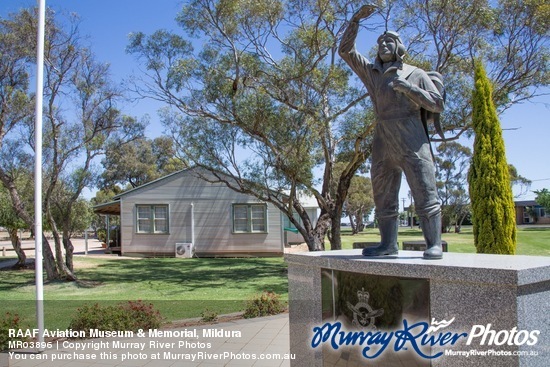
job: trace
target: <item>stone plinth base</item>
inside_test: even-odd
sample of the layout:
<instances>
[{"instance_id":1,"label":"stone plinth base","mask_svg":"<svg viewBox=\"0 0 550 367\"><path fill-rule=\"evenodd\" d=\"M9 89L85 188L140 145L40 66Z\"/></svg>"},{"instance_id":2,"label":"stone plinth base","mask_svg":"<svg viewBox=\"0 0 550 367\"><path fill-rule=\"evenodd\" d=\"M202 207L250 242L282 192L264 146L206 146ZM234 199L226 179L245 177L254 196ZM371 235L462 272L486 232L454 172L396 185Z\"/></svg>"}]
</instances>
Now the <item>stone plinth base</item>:
<instances>
[{"instance_id":1,"label":"stone plinth base","mask_svg":"<svg viewBox=\"0 0 550 367\"><path fill-rule=\"evenodd\" d=\"M422 240L423 241L403 241L402 249L404 250L419 251L425 251L427 248L426 242ZM448 252L448 243L445 241L441 241L442 249L443 252Z\"/></svg>"},{"instance_id":2,"label":"stone plinth base","mask_svg":"<svg viewBox=\"0 0 550 367\"><path fill-rule=\"evenodd\" d=\"M426 242L422 240L423 241L404 241L402 245L402 250L421 251L425 251L427 248ZM375 247L380 245L380 242L354 242L352 245L353 249L361 249L369 247ZM442 248L443 252L448 252L448 243L445 241L441 241Z\"/></svg>"},{"instance_id":3,"label":"stone plinth base","mask_svg":"<svg viewBox=\"0 0 550 367\"><path fill-rule=\"evenodd\" d=\"M443 260L424 260L421 253L414 251L400 251L398 256L391 258L365 258L359 249L337 251L288 254L284 256L288 263L291 353L297 354L291 366L330 366L351 365L392 367L397 366L438 366L545 367L550 365L550 257L445 253ZM415 323L436 326L432 321L453 320L449 326L431 332L433 344L426 343L420 352L432 357L441 354L438 358L423 358L412 347L412 341L397 345L395 336L378 358L368 359L361 355L366 344L334 347L327 342L313 348L314 328L339 323L343 329L377 333L404 330L404 319L409 326ZM436 339L447 332L450 338ZM420 334L420 329L411 330L411 334ZM449 340L453 336L457 337L454 343Z\"/></svg>"}]
</instances>

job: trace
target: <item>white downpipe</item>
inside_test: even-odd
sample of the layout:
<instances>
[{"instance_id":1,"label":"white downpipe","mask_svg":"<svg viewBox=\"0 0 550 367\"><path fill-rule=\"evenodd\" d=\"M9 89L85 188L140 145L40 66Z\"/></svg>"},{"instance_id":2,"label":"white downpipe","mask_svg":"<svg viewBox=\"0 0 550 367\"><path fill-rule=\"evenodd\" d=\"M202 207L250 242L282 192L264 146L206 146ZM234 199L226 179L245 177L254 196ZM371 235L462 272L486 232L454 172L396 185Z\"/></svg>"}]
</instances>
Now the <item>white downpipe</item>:
<instances>
[{"instance_id":1,"label":"white downpipe","mask_svg":"<svg viewBox=\"0 0 550 367\"><path fill-rule=\"evenodd\" d=\"M191 203L191 240L196 253L195 235L195 228L194 209L194 203Z\"/></svg>"},{"instance_id":2,"label":"white downpipe","mask_svg":"<svg viewBox=\"0 0 550 367\"><path fill-rule=\"evenodd\" d=\"M43 351L44 337L44 325L43 267L42 236L43 231L42 210L42 142L43 136L42 132L43 126L42 116L43 100L44 48L45 26L45 0L38 0L38 20L37 43L37 65L36 80L35 129L35 233L35 272L36 294L36 307L37 325L39 332L38 338L39 344L38 351Z\"/></svg>"}]
</instances>

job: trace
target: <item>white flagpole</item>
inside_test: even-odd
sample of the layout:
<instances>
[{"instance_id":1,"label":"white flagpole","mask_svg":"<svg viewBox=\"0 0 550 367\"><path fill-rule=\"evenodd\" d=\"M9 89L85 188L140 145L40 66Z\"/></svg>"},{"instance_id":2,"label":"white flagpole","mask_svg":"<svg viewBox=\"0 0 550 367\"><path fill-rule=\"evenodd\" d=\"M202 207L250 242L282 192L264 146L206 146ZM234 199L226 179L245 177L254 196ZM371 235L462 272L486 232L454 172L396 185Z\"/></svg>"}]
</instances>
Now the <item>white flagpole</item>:
<instances>
[{"instance_id":1,"label":"white flagpole","mask_svg":"<svg viewBox=\"0 0 550 367\"><path fill-rule=\"evenodd\" d=\"M44 299L43 294L43 280L42 227L42 135L43 122L42 119L43 97L43 80L44 58L45 18L45 0L38 0L38 21L37 44L37 61L36 84L36 99L35 112L36 116L35 125L35 233L35 271L36 293L36 303L37 325L39 332L38 340L39 344L38 351L43 351L44 335L44 314L43 303Z\"/></svg>"}]
</instances>

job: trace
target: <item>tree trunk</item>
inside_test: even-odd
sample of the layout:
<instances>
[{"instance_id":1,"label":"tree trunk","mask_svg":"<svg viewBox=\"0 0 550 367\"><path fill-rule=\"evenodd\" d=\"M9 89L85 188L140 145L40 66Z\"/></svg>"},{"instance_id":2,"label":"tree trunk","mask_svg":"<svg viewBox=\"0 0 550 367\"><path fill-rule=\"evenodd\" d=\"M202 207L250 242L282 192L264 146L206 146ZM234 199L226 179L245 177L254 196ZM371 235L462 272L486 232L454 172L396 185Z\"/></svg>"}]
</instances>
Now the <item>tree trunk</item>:
<instances>
[{"instance_id":1,"label":"tree trunk","mask_svg":"<svg viewBox=\"0 0 550 367\"><path fill-rule=\"evenodd\" d=\"M331 250L339 250L342 248L341 239L341 216L332 216L331 221L331 234L330 238Z\"/></svg>"},{"instance_id":2,"label":"tree trunk","mask_svg":"<svg viewBox=\"0 0 550 367\"><path fill-rule=\"evenodd\" d=\"M317 223L314 229L309 232L304 238L308 247L309 251L325 251L325 246L324 241L328 230L330 221L328 215L322 214L318 219Z\"/></svg>"},{"instance_id":3,"label":"tree trunk","mask_svg":"<svg viewBox=\"0 0 550 367\"><path fill-rule=\"evenodd\" d=\"M461 232L461 228L462 224L466 218L467 216L467 214L466 214L462 216L461 216L458 222L456 223L455 228L455 233L459 233Z\"/></svg>"},{"instance_id":4,"label":"tree trunk","mask_svg":"<svg viewBox=\"0 0 550 367\"><path fill-rule=\"evenodd\" d=\"M68 269L72 272L74 272L73 259L74 245L73 247L72 242L70 238L67 233L63 232L63 243L65 250L65 263Z\"/></svg>"},{"instance_id":5,"label":"tree trunk","mask_svg":"<svg viewBox=\"0 0 550 367\"><path fill-rule=\"evenodd\" d=\"M71 281L76 281L77 279L72 270L68 268L65 262L61 246L62 246L62 240L59 234L59 232L51 214L52 213L47 213L48 219L48 224L50 225L54 239L56 256L55 260L61 278ZM72 244L71 246L71 263L72 261Z\"/></svg>"},{"instance_id":6,"label":"tree trunk","mask_svg":"<svg viewBox=\"0 0 550 367\"><path fill-rule=\"evenodd\" d=\"M22 247L21 241L17 234L17 228L7 228L10 239L15 252L16 253L18 258L18 262L16 263L15 267L24 267L25 265L26 259L26 255Z\"/></svg>"},{"instance_id":7,"label":"tree trunk","mask_svg":"<svg viewBox=\"0 0 550 367\"><path fill-rule=\"evenodd\" d=\"M48 280L56 280L60 279L60 275L58 270L55 264L55 259L52 251L48 241L44 233L42 233L42 240L43 264L46 271L46 275Z\"/></svg>"},{"instance_id":8,"label":"tree trunk","mask_svg":"<svg viewBox=\"0 0 550 367\"><path fill-rule=\"evenodd\" d=\"M53 227L52 225L52 234L54 241L55 255L55 259L57 266L57 267L60 271L63 268L64 264L64 258L61 245L61 240L58 232L54 225Z\"/></svg>"},{"instance_id":9,"label":"tree trunk","mask_svg":"<svg viewBox=\"0 0 550 367\"><path fill-rule=\"evenodd\" d=\"M76 281L77 279L72 270L66 265L61 248L61 239L57 230L52 230L54 238L56 251L56 262L60 273L60 277L66 280L71 281ZM72 265L72 250L71 251L70 257ZM72 244L71 247L72 248Z\"/></svg>"},{"instance_id":10,"label":"tree trunk","mask_svg":"<svg viewBox=\"0 0 550 367\"><path fill-rule=\"evenodd\" d=\"M353 219L354 215L351 213L350 212L348 216L349 219L349 223L351 227L351 234L353 235L357 235L355 234L359 233L359 229L355 223L355 222Z\"/></svg>"},{"instance_id":11,"label":"tree trunk","mask_svg":"<svg viewBox=\"0 0 550 367\"><path fill-rule=\"evenodd\" d=\"M363 214L363 209L360 209L357 215L356 224L357 222L356 228L357 226L357 233L361 232L364 230L365 226L363 219L364 213Z\"/></svg>"},{"instance_id":12,"label":"tree trunk","mask_svg":"<svg viewBox=\"0 0 550 367\"><path fill-rule=\"evenodd\" d=\"M314 230L306 240L306 243L308 246L309 251L325 251L324 240L326 233L322 233L322 231L320 231ZM327 227L325 231L329 229Z\"/></svg>"}]
</instances>

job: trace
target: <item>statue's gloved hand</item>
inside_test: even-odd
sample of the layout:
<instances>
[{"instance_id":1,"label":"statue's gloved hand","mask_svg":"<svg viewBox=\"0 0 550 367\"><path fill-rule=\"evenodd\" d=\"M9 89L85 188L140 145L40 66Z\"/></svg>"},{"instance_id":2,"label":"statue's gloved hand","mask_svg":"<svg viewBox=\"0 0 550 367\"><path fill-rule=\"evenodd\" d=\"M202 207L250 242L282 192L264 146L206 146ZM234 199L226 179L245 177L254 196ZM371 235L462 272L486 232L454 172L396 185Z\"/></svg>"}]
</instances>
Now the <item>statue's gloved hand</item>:
<instances>
[{"instance_id":1,"label":"statue's gloved hand","mask_svg":"<svg viewBox=\"0 0 550 367\"><path fill-rule=\"evenodd\" d=\"M396 79L390 83L390 86L396 91L401 93L405 93L409 92L412 86L411 83L406 80L402 78L398 78Z\"/></svg>"},{"instance_id":2,"label":"statue's gloved hand","mask_svg":"<svg viewBox=\"0 0 550 367\"><path fill-rule=\"evenodd\" d=\"M367 18L370 16L378 9L376 5L368 4L369 5L364 5L352 16L351 21L354 22L358 22L362 19Z\"/></svg>"}]
</instances>

